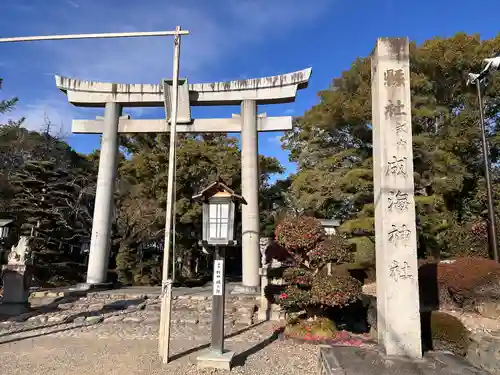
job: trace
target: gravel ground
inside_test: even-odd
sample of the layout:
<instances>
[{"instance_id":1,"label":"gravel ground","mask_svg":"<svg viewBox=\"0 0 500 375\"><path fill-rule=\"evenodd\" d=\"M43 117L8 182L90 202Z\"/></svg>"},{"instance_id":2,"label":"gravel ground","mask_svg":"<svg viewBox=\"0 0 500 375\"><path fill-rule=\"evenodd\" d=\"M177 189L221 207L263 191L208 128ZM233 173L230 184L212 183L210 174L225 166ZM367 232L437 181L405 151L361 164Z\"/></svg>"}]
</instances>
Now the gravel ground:
<instances>
[{"instance_id":1,"label":"gravel ground","mask_svg":"<svg viewBox=\"0 0 500 375\"><path fill-rule=\"evenodd\" d=\"M174 374L183 375L206 374L223 374L228 372L219 370L196 370L196 357L206 349L209 341L207 327L198 333L191 330L191 340L174 335L171 344L172 363L162 365L157 353L158 340L150 335L141 336L137 332L141 330L138 324L134 333L130 325L118 324L99 324L91 327L74 327L67 325L68 330L57 333L39 332L43 334L37 337L37 331L32 331L25 335L3 336L0 345L0 374L19 375L64 375L68 374L81 375L107 375ZM236 351L235 366L230 374L312 375L316 373L317 346L299 345L285 341L272 340L273 324L268 322L253 327L231 337L226 340L226 348ZM120 336L109 335L110 331L121 332Z\"/></svg>"}]
</instances>

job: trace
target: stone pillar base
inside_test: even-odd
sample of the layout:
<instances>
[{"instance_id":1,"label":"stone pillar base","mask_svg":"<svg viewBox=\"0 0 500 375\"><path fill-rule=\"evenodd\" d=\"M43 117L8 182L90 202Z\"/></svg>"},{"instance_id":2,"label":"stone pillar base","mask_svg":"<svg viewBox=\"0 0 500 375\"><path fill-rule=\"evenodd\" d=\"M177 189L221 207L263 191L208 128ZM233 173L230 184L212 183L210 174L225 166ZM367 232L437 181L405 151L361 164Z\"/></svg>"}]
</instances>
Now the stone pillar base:
<instances>
[{"instance_id":1,"label":"stone pillar base","mask_svg":"<svg viewBox=\"0 0 500 375\"><path fill-rule=\"evenodd\" d=\"M17 316L31 311L31 308L29 303L0 303L0 316Z\"/></svg>"},{"instance_id":2,"label":"stone pillar base","mask_svg":"<svg viewBox=\"0 0 500 375\"><path fill-rule=\"evenodd\" d=\"M231 294L260 294L260 287L256 286L252 286L236 285L231 292Z\"/></svg>"},{"instance_id":3,"label":"stone pillar base","mask_svg":"<svg viewBox=\"0 0 500 375\"><path fill-rule=\"evenodd\" d=\"M226 370L231 370L231 366L233 358L235 353L231 351L229 351L222 353L218 353L210 350L204 354L197 357L197 365L198 369L211 368Z\"/></svg>"},{"instance_id":4,"label":"stone pillar base","mask_svg":"<svg viewBox=\"0 0 500 375\"><path fill-rule=\"evenodd\" d=\"M95 284L87 283L80 283L73 287L69 288L70 291L96 291L113 289L114 285L111 283L99 283Z\"/></svg>"}]
</instances>

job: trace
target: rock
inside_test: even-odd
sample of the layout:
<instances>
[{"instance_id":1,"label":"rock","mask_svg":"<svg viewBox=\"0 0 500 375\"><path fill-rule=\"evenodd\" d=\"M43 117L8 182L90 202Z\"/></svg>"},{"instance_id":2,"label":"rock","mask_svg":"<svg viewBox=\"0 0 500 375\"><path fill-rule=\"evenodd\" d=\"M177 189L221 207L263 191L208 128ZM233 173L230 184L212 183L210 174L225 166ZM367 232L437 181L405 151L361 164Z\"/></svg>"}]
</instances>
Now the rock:
<instances>
[{"instance_id":1,"label":"rock","mask_svg":"<svg viewBox=\"0 0 500 375\"><path fill-rule=\"evenodd\" d=\"M100 316L89 316L85 318L85 323L90 324L96 324L102 322L104 319L104 317Z\"/></svg>"},{"instance_id":2,"label":"rock","mask_svg":"<svg viewBox=\"0 0 500 375\"><path fill-rule=\"evenodd\" d=\"M160 323L160 317L148 317L144 319L143 323L146 325L156 325Z\"/></svg>"},{"instance_id":3,"label":"rock","mask_svg":"<svg viewBox=\"0 0 500 375\"><path fill-rule=\"evenodd\" d=\"M74 303L62 303L57 306L59 309L66 310L73 308Z\"/></svg>"},{"instance_id":4,"label":"rock","mask_svg":"<svg viewBox=\"0 0 500 375\"><path fill-rule=\"evenodd\" d=\"M239 325L252 325L253 323L253 317L250 315L241 315L237 317L234 323L234 324Z\"/></svg>"},{"instance_id":5,"label":"rock","mask_svg":"<svg viewBox=\"0 0 500 375\"><path fill-rule=\"evenodd\" d=\"M237 312L241 314L246 314L253 313L255 309L255 306L249 307L243 306L245 307L241 307L237 308Z\"/></svg>"},{"instance_id":6,"label":"rock","mask_svg":"<svg viewBox=\"0 0 500 375\"><path fill-rule=\"evenodd\" d=\"M197 324L199 323L199 319L197 318L181 318L174 320L178 323L185 324Z\"/></svg>"},{"instance_id":7,"label":"rock","mask_svg":"<svg viewBox=\"0 0 500 375\"><path fill-rule=\"evenodd\" d=\"M39 298L46 297L48 294L48 292L44 291L39 291L31 293L31 298Z\"/></svg>"},{"instance_id":8,"label":"rock","mask_svg":"<svg viewBox=\"0 0 500 375\"><path fill-rule=\"evenodd\" d=\"M143 302L137 305L137 310L144 310L146 306L146 302Z\"/></svg>"},{"instance_id":9,"label":"rock","mask_svg":"<svg viewBox=\"0 0 500 375\"><path fill-rule=\"evenodd\" d=\"M105 323L110 323L119 322L123 320L125 318L121 315L113 315L111 316L103 318Z\"/></svg>"},{"instance_id":10,"label":"rock","mask_svg":"<svg viewBox=\"0 0 500 375\"><path fill-rule=\"evenodd\" d=\"M102 310L104 308L104 304L102 303L96 303L92 304L88 306L88 310Z\"/></svg>"},{"instance_id":11,"label":"rock","mask_svg":"<svg viewBox=\"0 0 500 375\"><path fill-rule=\"evenodd\" d=\"M9 318L9 321L12 322L24 322L30 319L31 318L35 317L36 312L29 312L13 317Z\"/></svg>"},{"instance_id":12,"label":"rock","mask_svg":"<svg viewBox=\"0 0 500 375\"><path fill-rule=\"evenodd\" d=\"M61 323L67 320L68 318L68 316L66 315L53 315L48 317L48 322L55 323Z\"/></svg>"},{"instance_id":13,"label":"rock","mask_svg":"<svg viewBox=\"0 0 500 375\"><path fill-rule=\"evenodd\" d=\"M188 295L181 295L177 296L177 299L180 300L186 300L190 299L190 296Z\"/></svg>"},{"instance_id":14,"label":"rock","mask_svg":"<svg viewBox=\"0 0 500 375\"><path fill-rule=\"evenodd\" d=\"M73 323L80 324L84 323L86 319L86 317L84 316L79 316L73 319Z\"/></svg>"},{"instance_id":15,"label":"rock","mask_svg":"<svg viewBox=\"0 0 500 375\"><path fill-rule=\"evenodd\" d=\"M476 334L471 337L471 343L467 351L466 359L474 365L487 371L493 374L500 374L500 339L491 337L486 335L480 335Z\"/></svg>"},{"instance_id":16,"label":"rock","mask_svg":"<svg viewBox=\"0 0 500 375\"><path fill-rule=\"evenodd\" d=\"M143 320L143 318L139 317L124 317L123 320L124 323L141 323Z\"/></svg>"},{"instance_id":17,"label":"rock","mask_svg":"<svg viewBox=\"0 0 500 375\"><path fill-rule=\"evenodd\" d=\"M208 297L207 296L199 295L193 295L192 297L191 295L191 300L196 301L204 301L208 299Z\"/></svg>"},{"instance_id":18,"label":"rock","mask_svg":"<svg viewBox=\"0 0 500 375\"><path fill-rule=\"evenodd\" d=\"M496 319L500 318L500 305L498 302L494 301L486 301L478 303L474 306L474 307L477 313L478 313L485 317L489 318Z\"/></svg>"}]
</instances>

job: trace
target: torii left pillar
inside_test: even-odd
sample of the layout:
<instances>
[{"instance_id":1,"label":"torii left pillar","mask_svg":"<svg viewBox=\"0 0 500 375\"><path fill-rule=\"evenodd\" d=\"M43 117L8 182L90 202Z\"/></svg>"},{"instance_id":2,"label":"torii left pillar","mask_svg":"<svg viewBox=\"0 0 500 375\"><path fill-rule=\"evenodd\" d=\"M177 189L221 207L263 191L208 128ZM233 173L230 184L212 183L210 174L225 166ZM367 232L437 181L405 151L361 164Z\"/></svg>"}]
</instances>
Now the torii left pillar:
<instances>
[{"instance_id":1,"label":"torii left pillar","mask_svg":"<svg viewBox=\"0 0 500 375\"><path fill-rule=\"evenodd\" d=\"M111 227L114 203L113 197L114 193L117 166L118 138L118 127L122 109L121 104L114 102L109 102L105 104L104 125L101 144L94 213L89 257L88 270L86 279L87 285L97 286L106 284L111 242Z\"/></svg>"},{"instance_id":2,"label":"torii left pillar","mask_svg":"<svg viewBox=\"0 0 500 375\"><path fill-rule=\"evenodd\" d=\"M260 268L260 251L259 247L260 241L259 198L259 185L260 180L259 165L258 140L257 119L257 104L255 100L243 100L241 106L241 167L242 195L248 204L242 206L242 285L237 287L235 292L257 292L260 285L259 266Z\"/></svg>"}]
</instances>

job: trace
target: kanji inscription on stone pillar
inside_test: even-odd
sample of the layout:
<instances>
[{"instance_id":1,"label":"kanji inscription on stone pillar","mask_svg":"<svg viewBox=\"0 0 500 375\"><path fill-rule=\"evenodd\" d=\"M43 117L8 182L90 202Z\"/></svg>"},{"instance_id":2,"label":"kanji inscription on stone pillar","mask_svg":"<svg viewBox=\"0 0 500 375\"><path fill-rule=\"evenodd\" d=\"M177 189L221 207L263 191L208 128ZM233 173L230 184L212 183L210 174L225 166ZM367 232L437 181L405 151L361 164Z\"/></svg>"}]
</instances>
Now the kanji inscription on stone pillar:
<instances>
[{"instance_id":1,"label":"kanji inscription on stone pillar","mask_svg":"<svg viewBox=\"0 0 500 375\"><path fill-rule=\"evenodd\" d=\"M407 38L379 38L372 59L372 110L375 219L377 281L378 337L387 354L417 358L422 358L421 339L421 327L419 307L419 295L417 271L417 246L414 192L410 84L409 57L409 44Z\"/></svg>"}]
</instances>

